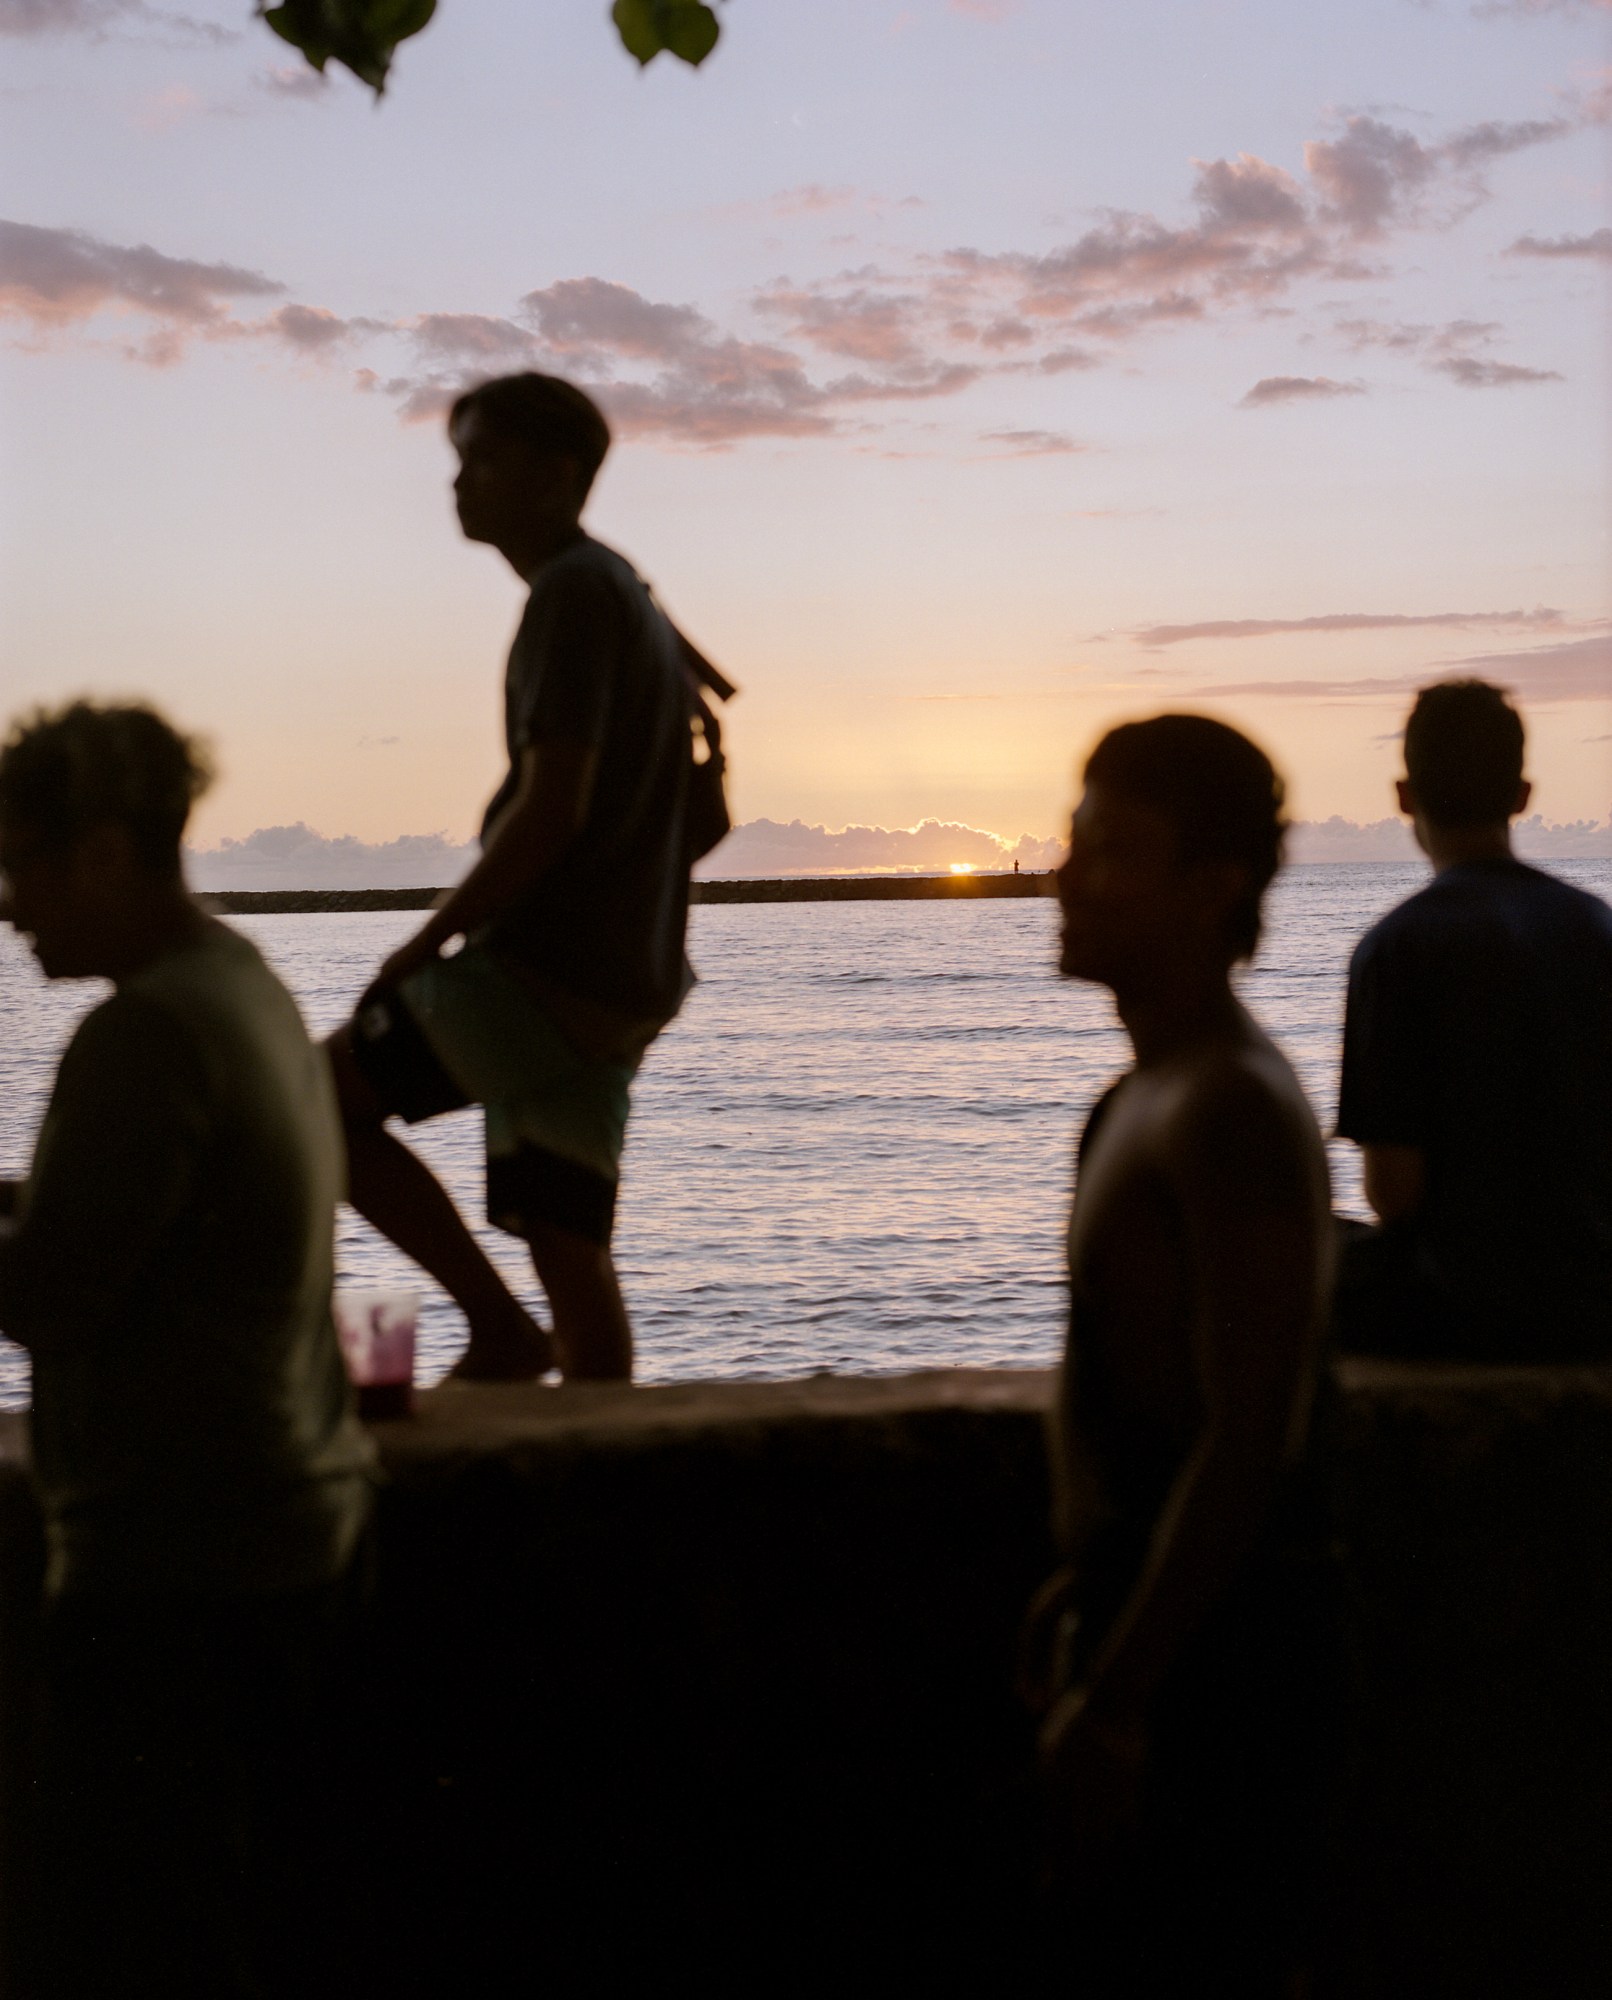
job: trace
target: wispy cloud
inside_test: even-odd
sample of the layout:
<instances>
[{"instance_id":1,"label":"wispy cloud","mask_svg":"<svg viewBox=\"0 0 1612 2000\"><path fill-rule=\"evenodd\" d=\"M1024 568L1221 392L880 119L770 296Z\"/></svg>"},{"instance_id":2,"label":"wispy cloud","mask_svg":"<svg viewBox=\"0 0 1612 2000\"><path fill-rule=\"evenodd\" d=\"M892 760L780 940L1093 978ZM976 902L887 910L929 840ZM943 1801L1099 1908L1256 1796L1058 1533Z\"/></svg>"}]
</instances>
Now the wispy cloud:
<instances>
[{"instance_id":1,"label":"wispy cloud","mask_svg":"<svg viewBox=\"0 0 1612 2000\"><path fill-rule=\"evenodd\" d=\"M315 70L306 63L269 66L256 72L253 80L256 87L275 98L299 101L318 101L327 98L331 91L331 78L327 73Z\"/></svg>"},{"instance_id":2,"label":"wispy cloud","mask_svg":"<svg viewBox=\"0 0 1612 2000\"><path fill-rule=\"evenodd\" d=\"M1475 356L1452 356L1429 363L1436 371L1446 375L1460 386L1473 389L1501 388L1561 381L1565 379L1559 371L1535 368Z\"/></svg>"},{"instance_id":3,"label":"wispy cloud","mask_svg":"<svg viewBox=\"0 0 1612 2000\"><path fill-rule=\"evenodd\" d=\"M1326 679L1297 678L1202 685L1191 691L1199 697L1366 701L1380 701L1409 694L1434 680L1475 676L1510 686L1524 699L1547 702L1612 701L1612 636L1599 634L1528 650L1470 656L1395 675Z\"/></svg>"},{"instance_id":4,"label":"wispy cloud","mask_svg":"<svg viewBox=\"0 0 1612 2000\"><path fill-rule=\"evenodd\" d=\"M120 246L81 232L0 220L0 319L26 325L36 338L85 324L106 311L139 315L149 329L143 342L124 348L129 355L161 365L176 359L189 335L220 331L231 324L231 307L236 300L268 298L284 292L285 286L261 273L230 264L172 257L146 245Z\"/></svg>"},{"instance_id":5,"label":"wispy cloud","mask_svg":"<svg viewBox=\"0 0 1612 2000\"><path fill-rule=\"evenodd\" d=\"M1155 625L1139 629L1127 635L1138 644L1150 649L1199 640L1241 640L1315 633L1340 634L1410 628L1449 627L1495 627L1536 630L1558 628L1564 624L1564 614L1555 608L1537 607L1531 610L1479 611L1449 611L1426 613L1329 613L1294 619L1241 619Z\"/></svg>"},{"instance_id":6,"label":"wispy cloud","mask_svg":"<svg viewBox=\"0 0 1612 2000\"><path fill-rule=\"evenodd\" d=\"M1507 254L1546 259L1575 259L1612 260L1612 227L1602 227L1590 233L1543 238L1530 234L1520 237L1508 247Z\"/></svg>"},{"instance_id":7,"label":"wispy cloud","mask_svg":"<svg viewBox=\"0 0 1612 2000\"><path fill-rule=\"evenodd\" d=\"M1345 382L1326 377L1304 377L1284 375L1262 378L1240 399L1240 407L1255 408L1298 401L1334 399L1338 397L1365 394L1365 385L1358 382Z\"/></svg>"},{"instance_id":8,"label":"wispy cloud","mask_svg":"<svg viewBox=\"0 0 1612 2000\"><path fill-rule=\"evenodd\" d=\"M1499 360L1488 352L1502 330L1496 322L1461 319L1438 324L1379 321L1367 318L1341 317L1334 322L1335 330L1357 351L1373 347L1417 356L1426 368L1468 388L1498 388L1563 380L1560 372Z\"/></svg>"},{"instance_id":9,"label":"wispy cloud","mask_svg":"<svg viewBox=\"0 0 1612 2000\"><path fill-rule=\"evenodd\" d=\"M144 31L148 35L181 42L217 45L239 40L239 31L147 4L147 0L0 0L0 36L24 38L73 37L98 41L116 32Z\"/></svg>"},{"instance_id":10,"label":"wispy cloud","mask_svg":"<svg viewBox=\"0 0 1612 2000\"><path fill-rule=\"evenodd\" d=\"M1043 429L1018 429L980 433L980 442L1001 447L992 456L1024 457L1075 454L1085 451L1087 447L1066 433Z\"/></svg>"},{"instance_id":11,"label":"wispy cloud","mask_svg":"<svg viewBox=\"0 0 1612 2000\"><path fill-rule=\"evenodd\" d=\"M1320 279L1342 286L1383 275L1382 247L1393 233L1446 226L1487 196L1482 175L1510 155L1560 138L1593 115L1581 105L1544 118L1484 121L1429 138L1373 114L1355 114L1305 150L1303 174L1250 154L1195 162L1185 216L1104 210L1073 240L1040 252L963 246L801 280L782 277L752 293L735 319L721 324L694 302L659 300L596 274L561 279L530 290L507 312L430 310L386 321L345 317L305 299L252 319L242 304L286 294L283 283L255 271L106 242L80 231L9 223L0 239L0 312L25 326L34 346L91 328L98 315L145 317L147 338L111 347L144 361L171 362L193 338L261 338L304 364L366 342L352 374L356 388L388 395L406 420L435 416L471 378L523 365L562 369L596 392L625 433L712 450L750 439L801 439L853 433L863 443L904 404L953 398L985 378L1037 380L1095 367L1173 329L1280 310L1296 286ZM1460 388L1502 388L1560 380L1555 370L1495 354L1498 327L1473 321L1418 328L1339 316L1336 328L1352 346L1396 346ZM1267 375L1241 399L1248 408L1362 396L1366 385L1323 373ZM764 203L773 218L825 216L879 199L850 187L807 182ZM1076 441L1051 428L1007 423L981 440L1020 455L1072 451ZM60 18L133 0L0 0L18 18ZM259 94L313 95L300 70L260 74Z\"/></svg>"}]
</instances>

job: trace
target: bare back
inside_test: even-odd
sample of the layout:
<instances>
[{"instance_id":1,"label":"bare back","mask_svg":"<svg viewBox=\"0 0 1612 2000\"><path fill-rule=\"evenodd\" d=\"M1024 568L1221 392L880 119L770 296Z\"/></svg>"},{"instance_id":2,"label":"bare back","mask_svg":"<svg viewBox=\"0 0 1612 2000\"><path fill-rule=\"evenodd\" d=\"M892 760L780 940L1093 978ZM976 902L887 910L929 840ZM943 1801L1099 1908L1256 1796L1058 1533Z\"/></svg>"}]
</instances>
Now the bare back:
<instances>
[{"instance_id":1,"label":"bare back","mask_svg":"<svg viewBox=\"0 0 1612 2000\"><path fill-rule=\"evenodd\" d=\"M1240 1008L1230 1030L1127 1075L1095 1109L1085 1135L1069 1231L1070 1325L1058 1407L1059 1532L1076 1563L1095 1537L1116 1529L1138 1562L1174 1480L1209 1430L1231 1427L1286 1461L1299 1449L1313 1391L1330 1273L1329 1189L1324 1149L1312 1112L1287 1062Z\"/></svg>"}]
</instances>

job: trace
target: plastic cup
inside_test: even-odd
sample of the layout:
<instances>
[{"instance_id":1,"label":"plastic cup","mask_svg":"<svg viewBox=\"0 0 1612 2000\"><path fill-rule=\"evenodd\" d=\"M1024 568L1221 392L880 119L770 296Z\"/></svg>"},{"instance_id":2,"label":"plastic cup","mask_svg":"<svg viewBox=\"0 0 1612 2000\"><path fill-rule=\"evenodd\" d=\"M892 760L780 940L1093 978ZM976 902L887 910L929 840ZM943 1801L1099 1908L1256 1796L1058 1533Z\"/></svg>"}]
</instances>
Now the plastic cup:
<instances>
[{"instance_id":1,"label":"plastic cup","mask_svg":"<svg viewBox=\"0 0 1612 2000\"><path fill-rule=\"evenodd\" d=\"M413 1414L413 1381L419 1296L411 1291L356 1290L336 1293L332 1302L337 1334L350 1379L356 1390L359 1416L370 1420L403 1417Z\"/></svg>"}]
</instances>

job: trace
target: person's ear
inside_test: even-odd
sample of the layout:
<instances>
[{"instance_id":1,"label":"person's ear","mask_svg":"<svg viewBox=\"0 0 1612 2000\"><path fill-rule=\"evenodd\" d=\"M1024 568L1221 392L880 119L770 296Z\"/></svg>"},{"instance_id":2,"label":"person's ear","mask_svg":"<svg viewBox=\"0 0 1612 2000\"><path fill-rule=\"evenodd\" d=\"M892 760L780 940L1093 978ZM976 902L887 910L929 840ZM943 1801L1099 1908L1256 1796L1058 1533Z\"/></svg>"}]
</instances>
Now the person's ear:
<instances>
[{"instance_id":1,"label":"person's ear","mask_svg":"<svg viewBox=\"0 0 1612 2000\"><path fill-rule=\"evenodd\" d=\"M1507 818L1519 817L1525 812L1531 799L1533 789L1530 781L1525 779L1520 781L1515 800Z\"/></svg>"},{"instance_id":2,"label":"person's ear","mask_svg":"<svg viewBox=\"0 0 1612 2000\"><path fill-rule=\"evenodd\" d=\"M1247 895L1250 884L1250 871L1244 864L1230 860L1200 862L1194 871L1199 901L1206 914L1213 919L1211 927L1217 934L1225 931L1231 910Z\"/></svg>"},{"instance_id":3,"label":"person's ear","mask_svg":"<svg viewBox=\"0 0 1612 2000\"><path fill-rule=\"evenodd\" d=\"M1395 788L1398 809L1402 815L1414 819L1417 812L1417 806L1414 791L1410 781L1402 778L1396 781Z\"/></svg>"}]
</instances>

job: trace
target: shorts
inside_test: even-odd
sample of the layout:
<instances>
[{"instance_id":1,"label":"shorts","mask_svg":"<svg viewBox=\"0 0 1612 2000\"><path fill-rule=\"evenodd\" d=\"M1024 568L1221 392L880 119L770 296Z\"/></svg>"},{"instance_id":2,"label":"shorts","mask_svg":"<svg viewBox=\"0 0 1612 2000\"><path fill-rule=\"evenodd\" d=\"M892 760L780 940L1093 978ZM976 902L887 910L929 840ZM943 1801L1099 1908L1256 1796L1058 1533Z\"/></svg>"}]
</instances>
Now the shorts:
<instances>
[{"instance_id":1,"label":"shorts","mask_svg":"<svg viewBox=\"0 0 1612 2000\"><path fill-rule=\"evenodd\" d=\"M372 990L352 1023L353 1057L387 1113L412 1124L477 1103L485 1110L488 1221L527 1240L545 1225L608 1247L611 1238L635 1062L589 1057L567 1040L543 1006L495 953L473 942L453 957L433 961L408 976L399 987Z\"/></svg>"}]
</instances>

